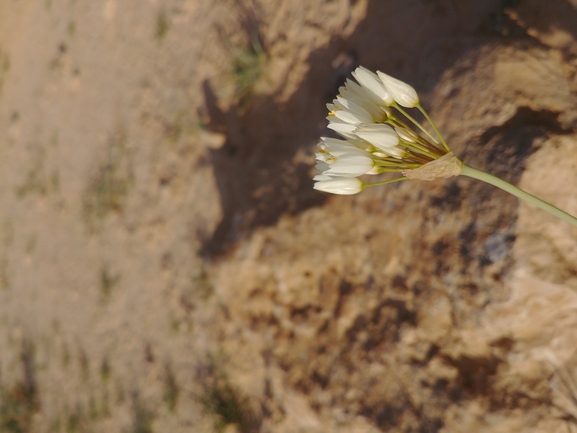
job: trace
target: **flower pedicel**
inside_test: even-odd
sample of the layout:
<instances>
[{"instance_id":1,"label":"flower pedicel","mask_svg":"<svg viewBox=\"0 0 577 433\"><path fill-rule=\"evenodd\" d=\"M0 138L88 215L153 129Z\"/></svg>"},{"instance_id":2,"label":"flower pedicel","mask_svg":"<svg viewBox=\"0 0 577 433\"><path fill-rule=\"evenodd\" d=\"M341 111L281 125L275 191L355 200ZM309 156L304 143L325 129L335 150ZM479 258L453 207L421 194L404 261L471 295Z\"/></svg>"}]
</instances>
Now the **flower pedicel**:
<instances>
[{"instance_id":1,"label":"flower pedicel","mask_svg":"<svg viewBox=\"0 0 577 433\"><path fill-rule=\"evenodd\" d=\"M366 187L391 183L409 179L429 180L464 175L489 183L533 204L570 223L577 226L577 219L563 211L494 176L466 165L453 154L434 122L420 105L418 95L413 87L381 72L374 73L360 66L352 74L359 84L347 79L345 85L339 88L339 94L332 104L327 104L329 127L340 135L342 139L322 137L316 154L317 168L322 173L314 177L314 189L335 194L350 195L359 193ZM402 173L400 177L372 183L364 183L358 177L364 175L374 175L388 172ZM431 134L406 111L410 108L417 108L433 128L435 135ZM416 132L398 116L397 112L421 132Z\"/></svg>"}]
</instances>

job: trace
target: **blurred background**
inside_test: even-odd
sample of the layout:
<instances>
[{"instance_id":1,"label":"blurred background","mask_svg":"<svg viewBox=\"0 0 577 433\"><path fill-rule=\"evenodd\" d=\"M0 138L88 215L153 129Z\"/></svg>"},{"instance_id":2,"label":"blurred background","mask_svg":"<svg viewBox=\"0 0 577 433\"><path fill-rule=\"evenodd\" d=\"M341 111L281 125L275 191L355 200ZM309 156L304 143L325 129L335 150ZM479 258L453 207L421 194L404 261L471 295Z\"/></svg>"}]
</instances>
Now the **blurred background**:
<instances>
[{"instance_id":1,"label":"blurred background","mask_svg":"<svg viewBox=\"0 0 577 433\"><path fill-rule=\"evenodd\" d=\"M97 0L1 0L0 13L0 432L245 433L372 432L577 432L577 229L486 184L467 178L405 183L370 189L357 196L329 196L313 190L314 150L320 136L326 134L326 107L355 66L379 69L413 85L455 153L470 165L489 171L575 215L577 210L577 0Z\"/></svg>"}]
</instances>

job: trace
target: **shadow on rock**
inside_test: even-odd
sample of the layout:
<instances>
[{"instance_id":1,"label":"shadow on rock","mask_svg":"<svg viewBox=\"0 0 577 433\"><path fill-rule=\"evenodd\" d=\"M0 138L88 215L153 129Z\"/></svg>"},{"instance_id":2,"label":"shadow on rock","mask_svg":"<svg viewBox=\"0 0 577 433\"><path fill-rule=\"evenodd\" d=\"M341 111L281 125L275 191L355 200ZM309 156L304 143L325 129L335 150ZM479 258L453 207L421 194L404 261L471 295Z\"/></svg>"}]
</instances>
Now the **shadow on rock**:
<instances>
[{"instance_id":1,"label":"shadow on rock","mask_svg":"<svg viewBox=\"0 0 577 433\"><path fill-rule=\"evenodd\" d=\"M213 165L223 211L223 218L212 237L204 242L204 252L209 255L217 255L225 251L227 246L255 227L274 224L283 213L296 214L307 208L324 203L327 197L314 190L312 178L314 159L314 144L323 133L328 134L324 119L326 115L325 106L328 96L333 92L336 85L357 65L350 61L350 68L341 64L332 67L334 58L338 56L341 43L336 41L327 47L312 54L310 59L311 71L303 80L299 89L285 102L279 103L275 101L277 95L253 95L247 102L222 110L218 106L218 101L209 81L204 82L205 107L210 119L206 129L225 134L226 140L222 148L210 151L210 160Z\"/></svg>"}]
</instances>

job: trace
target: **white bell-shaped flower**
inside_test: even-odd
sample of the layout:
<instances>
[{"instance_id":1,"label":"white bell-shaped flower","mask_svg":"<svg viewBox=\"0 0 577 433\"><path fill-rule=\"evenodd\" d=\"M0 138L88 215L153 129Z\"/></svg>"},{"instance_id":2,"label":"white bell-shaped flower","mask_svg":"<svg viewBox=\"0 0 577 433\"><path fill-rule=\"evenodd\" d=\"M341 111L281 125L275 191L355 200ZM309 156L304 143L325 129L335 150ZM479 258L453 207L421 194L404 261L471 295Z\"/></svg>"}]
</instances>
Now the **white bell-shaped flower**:
<instances>
[{"instance_id":1,"label":"white bell-shaped flower","mask_svg":"<svg viewBox=\"0 0 577 433\"><path fill-rule=\"evenodd\" d=\"M326 137L321 137L321 142L317 145L321 149L325 149L331 153L335 154L335 151L340 151L343 153L347 153L354 152L359 150L366 151L370 148L370 144L364 141L357 138L344 140L334 138Z\"/></svg>"},{"instance_id":2,"label":"white bell-shaped flower","mask_svg":"<svg viewBox=\"0 0 577 433\"><path fill-rule=\"evenodd\" d=\"M391 105L393 102L393 98L389 92L386 89L376 74L361 66L359 66L352 74L355 79L359 82L363 89L370 98L379 104Z\"/></svg>"},{"instance_id":3,"label":"white bell-shaped flower","mask_svg":"<svg viewBox=\"0 0 577 433\"><path fill-rule=\"evenodd\" d=\"M329 179L317 181L314 185L314 189L321 191L335 194L346 195L351 195L359 193L362 190L364 185L363 182L356 178L336 178L332 179Z\"/></svg>"},{"instance_id":4,"label":"white bell-shaped flower","mask_svg":"<svg viewBox=\"0 0 577 433\"><path fill-rule=\"evenodd\" d=\"M419 99L417 93L413 87L399 80L381 72L377 71L378 76L386 89L386 90L399 105L408 108L412 108L419 104Z\"/></svg>"},{"instance_id":5,"label":"white bell-shaped flower","mask_svg":"<svg viewBox=\"0 0 577 433\"><path fill-rule=\"evenodd\" d=\"M334 109L331 113L339 119L351 124L374 122L373 117L367 110L351 101L347 100L339 95L333 102Z\"/></svg>"},{"instance_id":6,"label":"white bell-shaped flower","mask_svg":"<svg viewBox=\"0 0 577 433\"><path fill-rule=\"evenodd\" d=\"M385 124L358 124L354 132L357 136L370 143L377 148L389 155L400 156L404 154L404 150L398 147L399 141L399 137L393 128Z\"/></svg>"},{"instance_id":7,"label":"white bell-shaped flower","mask_svg":"<svg viewBox=\"0 0 577 433\"><path fill-rule=\"evenodd\" d=\"M334 157L334 162L330 163L330 168L322 174L347 177L355 177L360 176L372 170L375 165L375 163L371 156L365 152L359 150L359 152L354 152L343 154L337 157Z\"/></svg>"},{"instance_id":8,"label":"white bell-shaped flower","mask_svg":"<svg viewBox=\"0 0 577 433\"><path fill-rule=\"evenodd\" d=\"M339 95L337 96L337 100L342 101L349 101L365 110L371 115L372 121L377 122L382 122L391 114L383 108L385 108L382 104L375 103L360 86L348 79L346 86L339 87Z\"/></svg>"}]
</instances>

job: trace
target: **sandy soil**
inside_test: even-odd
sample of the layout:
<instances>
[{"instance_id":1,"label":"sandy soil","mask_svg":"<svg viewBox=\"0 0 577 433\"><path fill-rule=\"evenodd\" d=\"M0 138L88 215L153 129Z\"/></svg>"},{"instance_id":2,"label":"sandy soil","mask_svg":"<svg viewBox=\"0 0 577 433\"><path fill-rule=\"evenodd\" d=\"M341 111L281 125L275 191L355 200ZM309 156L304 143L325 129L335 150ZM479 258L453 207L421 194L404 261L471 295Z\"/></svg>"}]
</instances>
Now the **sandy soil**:
<instances>
[{"instance_id":1,"label":"sandy soil","mask_svg":"<svg viewBox=\"0 0 577 433\"><path fill-rule=\"evenodd\" d=\"M467 163L497 175L575 215L577 211L577 0L462 0L221 0L2 0L0 7L0 432L280 432L577 432L577 229L484 184L466 178L396 184L349 197L328 197L312 189L315 144L326 131L325 107L354 66L377 68L413 84L455 151Z\"/></svg>"}]
</instances>

